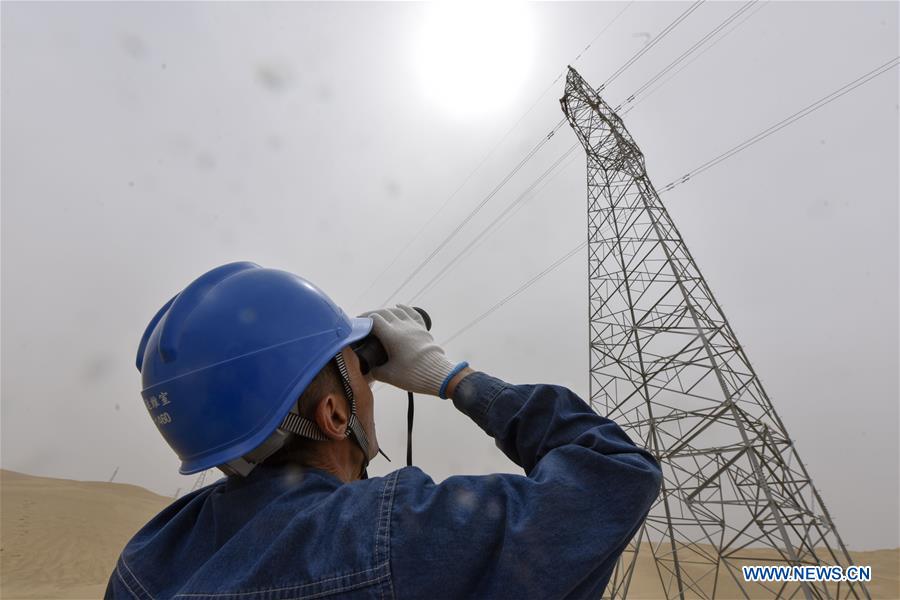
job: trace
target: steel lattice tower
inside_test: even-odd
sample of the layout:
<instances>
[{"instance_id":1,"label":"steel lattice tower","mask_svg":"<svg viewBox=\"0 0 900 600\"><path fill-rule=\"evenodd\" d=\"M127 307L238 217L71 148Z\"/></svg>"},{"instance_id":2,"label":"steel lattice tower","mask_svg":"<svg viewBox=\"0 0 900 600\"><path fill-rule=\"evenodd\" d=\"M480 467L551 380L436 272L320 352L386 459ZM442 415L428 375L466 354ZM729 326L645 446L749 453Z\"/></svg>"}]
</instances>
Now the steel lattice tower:
<instances>
[{"instance_id":1,"label":"steel lattice tower","mask_svg":"<svg viewBox=\"0 0 900 600\"><path fill-rule=\"evenodd\" d=\"M740 564L849 565L853 563L809 475L747 357L645 171L643 155L618 116L571 66L560 105L587 154L591 405L622 425L637 442L650 449L662 464L664 479L659 499L618 564L605 593L612 598L626 597L639 553L650 552L667 598L713 598L725 579L735 582L744 597L758 592L789 598L869 598L866 588L858 583L745 583Z\"/></svg>"}]
</instances>

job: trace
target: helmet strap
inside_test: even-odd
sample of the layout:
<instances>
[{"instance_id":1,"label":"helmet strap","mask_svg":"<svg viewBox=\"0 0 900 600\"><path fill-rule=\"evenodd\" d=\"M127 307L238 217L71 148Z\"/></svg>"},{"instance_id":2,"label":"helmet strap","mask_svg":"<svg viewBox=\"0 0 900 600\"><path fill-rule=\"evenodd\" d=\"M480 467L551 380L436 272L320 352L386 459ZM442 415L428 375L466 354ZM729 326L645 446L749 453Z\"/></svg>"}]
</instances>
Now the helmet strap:
<instances>
[{"instance_id":1,"label":"helmet strap","mask_svg":"<svg viewBox=\"0 0 900 600\"><path fill-rule=\"evenodd\" d=\"M377 453L372 450L370 442L361 423L358 418L355 399L350 382L349 372L343 358L342 352L338 352L334 358L341 376L345 394L351 406L351 414L348 425L347 435L352 437L356 443L361 449L364 455L364 463L362 469L364 473L367 466Z\"/></svg>"},{"instance_id":2,"label":"helmet strap","mask_svg":"<svg viewBox=\"0 0 900 600\"><path fill-rule=\"evenodd\" d=\"M363 451L365 459L364 470L375 454L372 450L368 437L358 417L355 399L350 382L349 372L343 358L342 353L338 352L334 357L335 362L341 377L341 381L344 393L350 405L351 411L346 432L346 437L351 437L354 441ZM328 439L313 421L301 416L293 409L285 418L279 428L306 438L321 441L327 441Z\"/></svg>"},{"instance_id":3,"label":"helmet strap","mask_svg":"<svg viewBox=\"0 0 900 600\"><path fill-rule=\"evenodd\" d=\"M329 438L323 434L315 422L300 415L299 406L295 404L274 433L261 447L242 457L219 467L226 475L237 474L245 476L258 464L279 449L285 442L289 432L304 438L326 442ZM367 466L374 456L368 437L357 415L355 398L350 383L349 372L340 351L333 358L340 374L343 389L351 408L351 412L346 433L362 450L364 455L364 463L361 470L362 478L367 478Z\"/></svg>"}]
</instances>

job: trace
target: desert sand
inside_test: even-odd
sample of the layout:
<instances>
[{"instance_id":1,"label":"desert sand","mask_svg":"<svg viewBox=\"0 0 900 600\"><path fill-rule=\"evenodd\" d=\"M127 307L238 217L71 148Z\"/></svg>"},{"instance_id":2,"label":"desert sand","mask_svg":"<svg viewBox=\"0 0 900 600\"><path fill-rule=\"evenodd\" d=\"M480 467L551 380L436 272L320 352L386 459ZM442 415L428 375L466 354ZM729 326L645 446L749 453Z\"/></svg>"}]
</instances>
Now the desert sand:
<instances>
[{"instance_id":1,"label":"desert sand","mask_svg":"<svg viewBox=\"0 0 900 600\"><path fill-rule=\"evenodd\" d=\"M173 500L137 486L115 483L75 481L32 476L0 469L0 599L9 600L22 598L67 599L101 598L120 551L133 534ZM868 586L873 599L900 600L900 549L851 552L857 565L872 565L874 581ZM628 598L648 599L664 597L651 559L641 554ZM723 578L718 598L738 598L737 586ZM771 593L759 587L753 598L771 598Z\"/></svg>"}]
</instances>

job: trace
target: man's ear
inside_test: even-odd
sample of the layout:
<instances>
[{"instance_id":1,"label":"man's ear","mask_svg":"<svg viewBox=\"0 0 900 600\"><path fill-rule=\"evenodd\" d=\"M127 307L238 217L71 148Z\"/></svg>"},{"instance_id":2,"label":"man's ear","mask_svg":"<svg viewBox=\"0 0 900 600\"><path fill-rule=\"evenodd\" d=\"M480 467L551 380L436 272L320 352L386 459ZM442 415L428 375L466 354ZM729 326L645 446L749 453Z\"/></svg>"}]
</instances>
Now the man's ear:
<instances>
[{"instance_id":1,"label":"man's ear","mask_svg":"<svg viewBox=\"0 0 900 600\"><path fill-rule=\"evenodd\" d=\"M333 393L329 393L318 405L315 410L314 419L319 428L329 439L340 440L345 438L350 416L346 401L341 397Z\"/></svg>"}]
</instances>

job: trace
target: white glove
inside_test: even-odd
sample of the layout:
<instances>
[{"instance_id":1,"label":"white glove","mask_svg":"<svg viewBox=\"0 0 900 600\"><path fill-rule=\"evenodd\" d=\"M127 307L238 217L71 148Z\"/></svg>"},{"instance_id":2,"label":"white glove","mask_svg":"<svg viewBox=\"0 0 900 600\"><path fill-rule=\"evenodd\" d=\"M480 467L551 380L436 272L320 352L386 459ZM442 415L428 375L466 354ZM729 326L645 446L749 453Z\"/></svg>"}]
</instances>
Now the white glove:
<instances>
[{"instance_id":1,"label":"white glove","mask_svg":"<svg viewBox=\"0 0 900 600\"><path fill-rule=\"evenodd\" d=\"M388 355L388 362L371 370L372 376L376 379L408 391L446 398L445 392L450 379L467 366L467 361L455 364L447 359L443 349L435 343L434 339L426 328L423 318L416 310L408 306L398 304L396 308L385 308L360 314L359 317L369 317L373 319L373 333L383 345Z\"/></svg>"}]
</instances>

